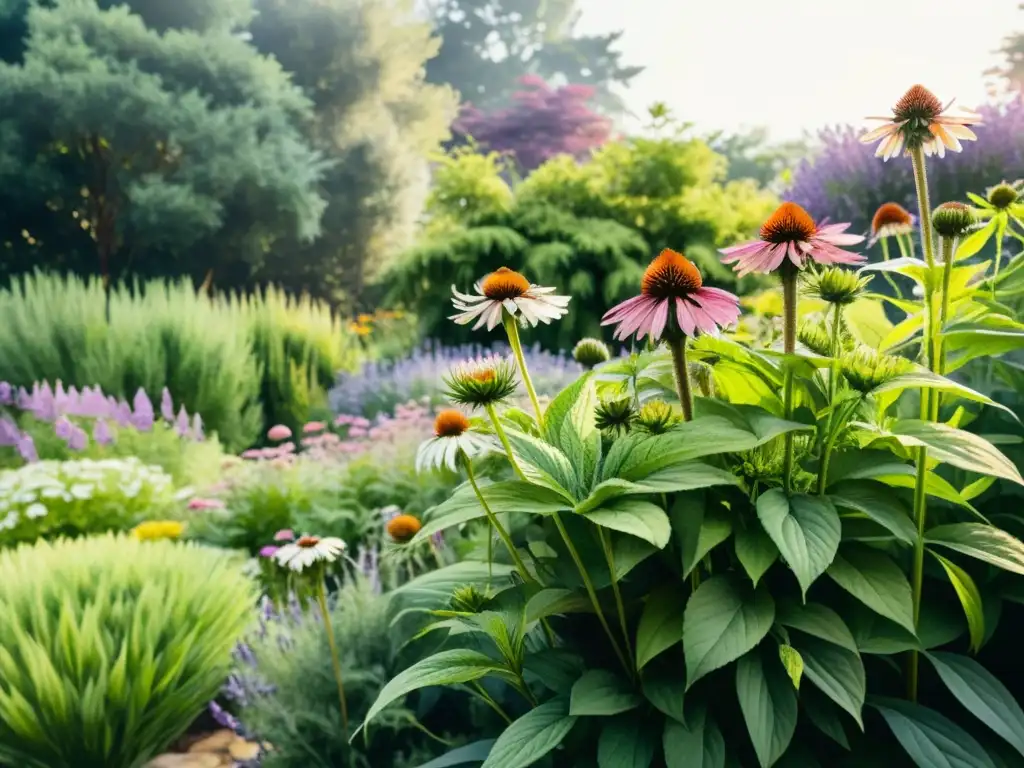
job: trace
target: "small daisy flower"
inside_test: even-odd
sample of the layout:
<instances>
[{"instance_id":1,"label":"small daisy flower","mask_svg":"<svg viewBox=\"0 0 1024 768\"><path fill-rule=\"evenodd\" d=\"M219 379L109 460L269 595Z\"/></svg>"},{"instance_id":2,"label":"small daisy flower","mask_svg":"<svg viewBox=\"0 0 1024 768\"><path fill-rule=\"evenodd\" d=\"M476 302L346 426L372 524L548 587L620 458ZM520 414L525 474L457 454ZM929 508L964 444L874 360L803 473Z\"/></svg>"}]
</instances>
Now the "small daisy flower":
<instances>
[{"instance_id":1,"label":"small daisy flower","mask_svg":"<svg viewBox=\"0 0 1024 768\"><path fill-rule=\"evenodd\" d=\"M760 231L760 239L721 250L723 263L732 264L740 277L753 272L770 273L780 268L788 258L789 262L798 269L803 269L808 260L823 264L858 264L866 261L862 255L846 251L839 247L858 244L864 240L863 236L844 233L850 225L846 223L819 226L805 209L795 203L785 201L763 224Z\"/></svg>"},{"instance_id":2,"label":"small daisy flower","mask_svg":"<svg viewBox=\"0 0 1024 768\"><path fill-rule=\"evenodd\" d=\"M701 274L695 265L678 252L666 248L648 265L641 282L641 294L614 307L605 314L601 321L602 325L617 324L613 337L617 340L623 340L635 333L639 340L647 336L654 340L660 339L667 329L676 328L689 338L699 333L716 334L721 327L732 325L739 317L738 297L722 290L703 286Z\"/></svg>"},{"instance_id":3,"label":"small daisy flower","mask_svg":"<svg viewBox=\"0 0 1024 768\"><path fill-rule=\"evenodd\" d=\"M470 420L458 410L448 409L438 413L434 424L435 437L428 440L421 445L417 453L415 465L417 472L421 472L445 467L452 471L457 471L460 454L464 453L471 457L490 449L491 444L485 437L471 431Z\"/></svg>"},{"instance_id":4,"label":"small daisy flower","mask_svg":"<svg viewBox=\"0 0 1024 768\"><path fill-rule=\"evenodd\" d=\"M914 229L916 217L896 202L888 202L881 205L874 214L871 225L871 238L868 243L868 247L872 246L882 238L911 234Z\"/></svg>"},{"instance_id":5,"label":"small daisy flower","mask_svg":"<svg viewBox=\"0 0 1024 768\"><path fill-rule=\"evenodd\" d=\"M555 288L537 286L519 273L503 266L474 285L475 294L463 294L452 285L453 304L459 313L448 318L463 326L475 320L473 331L485 325L489 331L502 323L505 311L512 316L520 316L533 327L540 323L546 324L567 314L567 306L571 297L554 294Z\"/></svg>"},{"instance_id":6,"label":"small daisy flower","mask_svg":"<svg viewBox=\"0 0 1024 768\"><path fill-rule=\"evenodd\" d=\"M321 562L326 563L334 562L346 547L345 542L335 537L328 537L322 538L315 536L305 535L293 542L280 547L273 555L278 564L300 572L313 565Z\"/></svg>"},{"instance_id":7,"label":"small daisy flower","mask_svg":"<svg viewBox=\"0 0 1024 768\"><path fill-rule=\"evenodd\" d=\"M456 404L483 407L500 403L515 393L517 387L516 368L511 360L497 356L492 356L463 362L455 366L443 380L447 388L446 397Z\"/></svg>"},{"instance_id":8,"label":"small daisy flower","mask_svg":"<svg viewBox=\"0 0 1024 768\"><path fill-rule=\"evenodd\" d=\"M397 543L405 543L411 540L421 528L422 524L419 519L412 515L406 514L399 514L390 519L386 526L387 534Z\"/></svg>"},{"instance_id":9,"label":"small daisy flower","mask_svg":"<svg viewBox=\"0 0 1024 768\"><path fill-rule=\"evenodd\" d=\"M957 153L962 150L961 141L974 141L977 137L968 126L982 124L979 115L963 110L960 116L944 114L952 104L952 100L944 106L936 96L921 85L914 85L904 94L893 108L891 117L869 117L865 119L885 121L884 125L870 131L859 138L861 142L867 144L880 141L875 156L887 161L905 149L907 153L920 147L926 156L936 154L943 158L947 149Z\"/></svg>"}]
</instances>

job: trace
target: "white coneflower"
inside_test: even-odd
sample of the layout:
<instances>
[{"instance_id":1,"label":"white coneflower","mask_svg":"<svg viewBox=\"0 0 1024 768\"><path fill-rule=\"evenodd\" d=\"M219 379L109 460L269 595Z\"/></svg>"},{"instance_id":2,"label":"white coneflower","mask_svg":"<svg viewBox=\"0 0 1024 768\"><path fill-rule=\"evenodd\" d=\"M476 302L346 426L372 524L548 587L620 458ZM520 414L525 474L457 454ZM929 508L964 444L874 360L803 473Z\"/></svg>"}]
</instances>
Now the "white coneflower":
<instances>
[{"instance_id":1,"label":"white coneflower","mask_svg":"<svg viewBox=\"0 0 1024 768\"><path fill-rule=\"evenodd\" d=\"M876 211L872 219L871 228L871 238L868 243L869 247L878 241L885 238L912 234L914 230L915 219L913 215L902 206L894 202L888 202L881 205Z\"/></svg>"},{"instance_id":2,"label":"white coneflower","mask_svg":"<svg viewBox=\"0 0 1024 768\"><path fill-rule=\"evenodd\" d=\"M346 549L345 542L339 538L333 537L322 538L317 536L305 535L293 542L280 547L273 555L278 564L300 572L313 565L320 562L331 563Z\"/></svg>"},{"instance_id":3,"label":"white coneflower","mask_svg":"<svg viewBox=\"0 0 1024 768\"><path fill-rule=\"evenodd\" d=\"M415 464L417 472L439 469L444 467L457 472L460 456L464 453L468 458L491 449L491 443L485 436L472 432L469 419L460 411L453 409L440 411L435 420L435 437L424 442L418 450Z\"/></svg>"},{"instance_id":4,"label":"white coneflower","mask_svg":"<svg viewBox=\"0 0 1024 768\"><path fill-rule=\"evenodd\" d=\"M520 315L531 327L541 323L546 324L567 314L567 306L571 297L554 294L555 288L536 286L521 274L502 266L474 285L475 294L463 294L452 285L453 304L459 313L449 318L462 325L477 320L472 329L478 329L486 324L487 330L492 330L503 322L505 312L512 316Z\"/></svg>"},{"instance_id":5,"label":"white coneflower","mask_svg":"<svg viewBox=\"0 0 1024 768\"><path fill-rule=\"evenodd\" d=\"M965 111L960 115L950 115L944 114L952 104L952 100L944 106L936 96L921 85L914 85L904 94L893 108L891 117L870 117L865 119L885 121L885 124L860 136L860 142L867 144L880 142L875 155L886 161L900 154L901 150L911 151L920 147L926 156L937 155L943 158L947 149L954 152L960 152L962 148L960 141L976 141L976 136L968 126L981 124L981 116Z\"/></svg>"}]
</instances>

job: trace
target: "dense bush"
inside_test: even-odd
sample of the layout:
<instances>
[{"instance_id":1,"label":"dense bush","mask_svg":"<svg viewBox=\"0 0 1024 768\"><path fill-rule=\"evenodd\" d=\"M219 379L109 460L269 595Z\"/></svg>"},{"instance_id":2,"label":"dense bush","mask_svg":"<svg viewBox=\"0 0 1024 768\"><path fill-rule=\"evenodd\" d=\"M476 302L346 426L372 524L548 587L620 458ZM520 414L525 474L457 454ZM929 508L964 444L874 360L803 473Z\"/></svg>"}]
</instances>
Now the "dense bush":
<instances>
[{"instance_id":1,"label":"dense bush","mask_svg":"<svg viewBox=\"0 0 1024 768\"><path fill-rule=\"evenodd\" d=\"M231 650L249 624L254 598L252 587L235 564L216 551L170 542L146 542L127 537L108 536L42 544L0 553L0 677L0 761L21 768L139 768L185 730L223 683L229 666Z\"/></svg>"},{"instance_id":2,"label":"dense bush","mask_svg":"<svg viewBox=\"0 0 1024 768\"><path fill-rule=\"evenodd\" d=\"M39 538L72 537L109 531L125 531L145 518L161 518L173 515L180 506L171 477L158 467L146 465L135 457L121 459L48 461L30 463L18 469L0 471L0 545L22 542L32 542Z\"/></svg>"}]
</instances>

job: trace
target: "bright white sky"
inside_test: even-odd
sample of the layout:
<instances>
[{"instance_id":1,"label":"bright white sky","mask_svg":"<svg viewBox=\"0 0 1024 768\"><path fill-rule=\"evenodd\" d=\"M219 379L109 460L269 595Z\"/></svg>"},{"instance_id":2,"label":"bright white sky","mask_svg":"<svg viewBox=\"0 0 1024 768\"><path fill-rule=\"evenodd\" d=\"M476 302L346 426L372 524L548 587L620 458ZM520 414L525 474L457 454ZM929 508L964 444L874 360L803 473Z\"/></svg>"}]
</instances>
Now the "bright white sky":
<instances>
[{"instance_id":1,"label":"bright white sky","mask_svg":"<svg viewBox=\"0 0 1024 768\"><path fill-rule=\"evenodd\" d=\"M625 95L629 108L643 118L650 103L664 100L678 119L693 122L701 130L736 130L744 126L767 125L773 140L786 140L837 122L859 124L863 115L889 115L889 108L908 87L920 81L944 102L954 98L968 108L987 101L982 72L999 61L994 52L1007 34L1024 28L1024 11L1018 10L1019 0L769 0L580 0L582 15L576 32L591 33L625 30L619 44L625 63L647 66Z\"/></svg>"}]
</instances>

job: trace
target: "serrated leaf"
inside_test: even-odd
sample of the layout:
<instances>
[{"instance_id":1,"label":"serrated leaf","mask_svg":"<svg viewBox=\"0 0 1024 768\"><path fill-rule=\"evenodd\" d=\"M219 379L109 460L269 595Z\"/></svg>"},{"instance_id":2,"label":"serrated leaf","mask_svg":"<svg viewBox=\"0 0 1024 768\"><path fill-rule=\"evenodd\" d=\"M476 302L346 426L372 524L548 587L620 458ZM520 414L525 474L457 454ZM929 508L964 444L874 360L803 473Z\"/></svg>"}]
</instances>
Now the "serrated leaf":
<instances>
[{"instance_id":1,"label":"serrated leaf","mask_svg":"<svg viewBox=\"0 0 1024 768\"><path fill-rule=\"evenodd\" d=\"M836 555L842 534L841 522L835 508L827 498L799 494L788 497L779 489L772 489L758 497L757 504L758 516L765 530L777 547L796 577L804 595L818 577L826 571Z\"/></svg>"},{"instance_id":2,"label":"serrated leaf","mask_svg":"<svg viewBox=\"0 0 1024 768\"><path fill-rule=\"evenodd\" d=\"M838 585L874 611L898 624L914 635L913 605L910 585L901 569L886 555L870 548L849 546L837 554L827 573Z\"/></svg>"},{"instance_id":3,"label":"serrated leaf","mask_svg":"<svg viewBox=\"0 0 1024 768\"><path fill-rule=\"evenodd\" d=\"M1024 486L1024 481L1014 464L992 444L978 435L940 423L923 421L916 419L899 419L891 425L888 432L906 447L928 447L930 457L959 468L980 474L993 475Z\"/></svg>"},{"instance_id":4,"label":"serrated leaf","mask_svg":"<svg viewBox=\"0 0 1024 768\"><path fill-rule=\"evenodd\" d=\"M638 625L636 640L636 667L638 671L658 655L682 640L685 597L681 590L675 585L666 585L651 594L646 603Z\"/></svg>"},{"instance_id":5,"label":"serrated leaf","mask_svg":"<svg viewBox=\"0 0 1024 768\"><path fill-rule=\"evenodd\" d=\"M747 728L759 762L762 768L770 768L788 748L794 734L797 722L797 698L794 688L780 664L764 664L759 651L755 649L741 658L736 666L736 679L737 695Z\"/></svg>"},{"instance_id":6,"label":"serrated leaf","mask_svg":"<svg viewBox=\"0 0 1024 768\"><path fill-rule=\"evenodd\" d=\"M565 738L575 725L577 718L568 714L568 699L563 697L546 702L529 711L506 728L498 738L482 768L528 768L558 746Z\"/></svg>"},{"instance_id":7,"label":"serrated leaf","mask_svg":"<svg viewBox=\"0 0 1024 768\"><path fill-rule=\"evenodd\" d=\"M828 491L828 498L838 507L853 510L882 526L905 544L912 545L916 540L916 528L910 517L909 512L897 496L883 483L871 480L848 481L834 484Z\"/></svg>"}]
</instances>

